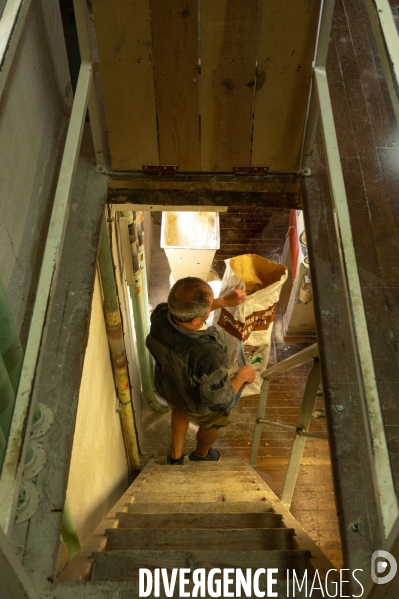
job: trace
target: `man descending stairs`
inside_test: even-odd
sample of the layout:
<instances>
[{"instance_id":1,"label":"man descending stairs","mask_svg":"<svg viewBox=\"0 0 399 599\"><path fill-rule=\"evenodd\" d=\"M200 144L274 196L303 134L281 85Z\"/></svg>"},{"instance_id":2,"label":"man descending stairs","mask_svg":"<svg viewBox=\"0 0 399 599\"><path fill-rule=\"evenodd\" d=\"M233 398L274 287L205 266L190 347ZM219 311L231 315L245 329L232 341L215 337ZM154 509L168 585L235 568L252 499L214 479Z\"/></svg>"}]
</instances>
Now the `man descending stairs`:
<instances>
[{"instance_id":1,"label":"man descending stairs","mask_svg":"<svg viewBox=\"0 0 399 599\"><path fill-rule=\"evenodd\" d=\"M97 532L105 532L105 537L94 535L82 552L64 571L58 579L58 583L87 578L89 583L73 585L74 597L118 598L195 596L200 597L322 597L316 569L322 579L328 569L334 567L310 539L269 488L251 467L239 461L225 460L215 463L189 463L183 466L166 466L160 458L149 462L121 500L128 503L122 508L121 501L107 524L105 520ZM88 557L92 563L90 574Z\"/></svg>"}]
</instances>

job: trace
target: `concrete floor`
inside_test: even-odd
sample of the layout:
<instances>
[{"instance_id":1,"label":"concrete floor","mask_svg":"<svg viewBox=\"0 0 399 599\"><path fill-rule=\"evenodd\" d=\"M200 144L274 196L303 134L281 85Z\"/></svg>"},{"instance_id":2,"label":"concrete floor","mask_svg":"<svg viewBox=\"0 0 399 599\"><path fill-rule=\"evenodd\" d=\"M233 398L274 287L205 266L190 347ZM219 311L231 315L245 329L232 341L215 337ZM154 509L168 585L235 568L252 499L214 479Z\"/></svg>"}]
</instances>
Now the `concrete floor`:
<instances>
[{"instance_id":1,"label":"concrete floor","mask_svg":"<svg viewBox=\"0 0 399 599\"><path fill-rule=\"evenodd\" d=\"M338 568L342 565L342 555L335 504L328 443L315 440L308 440L306 446L291 510L293 514ZM231 425L221 430L216 445L226 458L237 458L249 460L259 396L250 396L240 400L233 411ZM270 388L266 418L295 425L309 369L307 365L272 379ZM276 494L281 496L293 435L265 425L263 432L258 457L258 470ZM170 415L156 413L143 401L142 412L142 423L141 450L146 457L167 455L170 445ZM149 284L149 299L152 306L167 300L170 270L165 253L159 246L160 232L160 216L157 212L153 217L151 257L151 276ZM285 343L283 338L282 317L282 305L286 304L289 288L284 288L282 294L282 299L278 307L274 325L269 365L283 360L306 346L302 344ZM318 395L311 430L326 433L326 425L323 395ZM195 446L196 425L190 424L184 450L187 455Z\"/></svg>"}]
</instances>

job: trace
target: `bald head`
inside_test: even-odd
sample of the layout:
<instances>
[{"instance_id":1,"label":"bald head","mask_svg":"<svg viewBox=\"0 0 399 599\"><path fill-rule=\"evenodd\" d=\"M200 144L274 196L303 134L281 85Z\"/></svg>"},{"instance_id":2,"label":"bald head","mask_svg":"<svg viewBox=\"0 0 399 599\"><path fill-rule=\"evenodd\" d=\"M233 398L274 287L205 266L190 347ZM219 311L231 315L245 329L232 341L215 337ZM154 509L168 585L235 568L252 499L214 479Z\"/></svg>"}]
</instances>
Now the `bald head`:
<instances>
[{"instance_id":1,"label":"bald head","mask_svg":"<svg viewBox=\"0 0 399 599\"><path fill-rule=\"evenodd\" d=\"M213 295L212 288L206 282L199 278L193 277L187 277L177 281L170 291L168 298L168 305L171 315L179 322L188 322L197 317L205 317L212 303Z\"/></svg>"}]
</instances>

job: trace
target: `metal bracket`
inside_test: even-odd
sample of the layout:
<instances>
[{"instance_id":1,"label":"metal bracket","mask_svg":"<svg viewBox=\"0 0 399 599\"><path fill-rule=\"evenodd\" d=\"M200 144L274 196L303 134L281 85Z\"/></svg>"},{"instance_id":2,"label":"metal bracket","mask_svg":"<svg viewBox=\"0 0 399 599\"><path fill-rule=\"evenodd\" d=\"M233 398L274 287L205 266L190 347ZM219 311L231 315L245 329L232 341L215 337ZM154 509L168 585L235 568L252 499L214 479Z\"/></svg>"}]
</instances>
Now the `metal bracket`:
<instances>
[{"instance_id":1,"label":"metal bracket","mask_svg":"<svg viewBox=\"0 0 399 599\"><path fill-rule=\"evenodd\" d=\"M163 176L174 176L179 169L178 165L143 165L142 168L143 172L154 175Z\"/></svg>"},{"instance_id":2,"label":"metal bracket","mask_svg":"<svg viewBox=\"0 0 399 599\"><path fill-rule=\"evenodd\" d=\"M264 175L269 171L269 167L265 166L261 167L249 166L233 166L233 170L234 174L239 176L260 175Z\"/></svg>"}]
</instances>

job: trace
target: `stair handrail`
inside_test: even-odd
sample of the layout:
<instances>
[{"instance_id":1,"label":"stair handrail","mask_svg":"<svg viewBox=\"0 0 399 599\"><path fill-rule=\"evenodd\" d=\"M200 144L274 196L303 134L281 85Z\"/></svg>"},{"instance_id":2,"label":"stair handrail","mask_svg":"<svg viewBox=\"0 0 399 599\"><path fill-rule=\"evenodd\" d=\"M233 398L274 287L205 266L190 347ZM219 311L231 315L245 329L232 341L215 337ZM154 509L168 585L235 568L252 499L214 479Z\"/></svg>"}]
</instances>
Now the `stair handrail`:
<instances>
[{"instance_id":1,"label":"stair handrail","mask_svg":"<svg viewBox=\"0 0 399 599\"><path fill-rule=\"evenodd\" d=\"M276 376L281 373L288 371L296 367L298 367L319 357L318 343L315 343L310 346L291 356L280 362L278 362L266 370L261 376L261 378L266 379L270 379Z\"/></svg>"},{"instance_id":2,"label":"stair handrail","mask_svg":"<svg viewBox=\"0 0 399 599\"><path fill-rule=\"evenodd\" d=\"M12 531L29 439L36 397L35 382L40 361L49 310L52 301L67 220L71 195L81 144L87 109L89 109L91 130L98 172L105 172L105 157L102 136L102 129L94 79L94 67L88 27L88 15L87 6L84 0L74 0L74 6L81 59L79 74L58 179L41 267L22 369L0 481L0 527L9 539ZM0 31L3 44L0 48L0 99L11 64L16 52L28 11L31 0L8 0L0 20Z\"/></svg>"}]
</instances>

